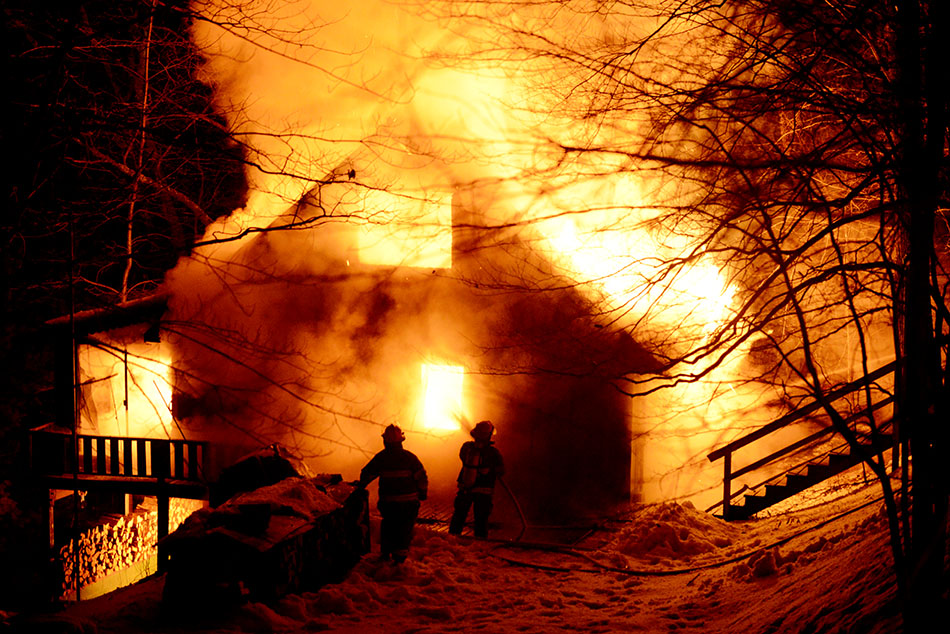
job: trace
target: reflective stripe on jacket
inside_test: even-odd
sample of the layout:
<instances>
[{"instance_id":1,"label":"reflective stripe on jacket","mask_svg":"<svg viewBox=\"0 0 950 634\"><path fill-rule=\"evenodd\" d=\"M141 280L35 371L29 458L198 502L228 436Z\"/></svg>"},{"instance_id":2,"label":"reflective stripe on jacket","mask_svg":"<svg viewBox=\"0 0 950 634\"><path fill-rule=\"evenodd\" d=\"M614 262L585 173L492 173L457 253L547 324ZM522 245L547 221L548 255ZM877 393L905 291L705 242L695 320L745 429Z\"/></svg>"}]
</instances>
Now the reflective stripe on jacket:
<instances>
[{"instance_id":1,"label":"reflective stripe on jacket","mask_svg":"<svg viewBox=\"0 0 950 634\"><path fill-rule=\"evenodd\" d=\"M428 483L426 471L418 458L412 453L399 447L386 447L372 458L362 470L360 476L360 485L364 487L378 477L379 481L379 502L411 502L426 499Z\"/></svg>"}]
</instances>

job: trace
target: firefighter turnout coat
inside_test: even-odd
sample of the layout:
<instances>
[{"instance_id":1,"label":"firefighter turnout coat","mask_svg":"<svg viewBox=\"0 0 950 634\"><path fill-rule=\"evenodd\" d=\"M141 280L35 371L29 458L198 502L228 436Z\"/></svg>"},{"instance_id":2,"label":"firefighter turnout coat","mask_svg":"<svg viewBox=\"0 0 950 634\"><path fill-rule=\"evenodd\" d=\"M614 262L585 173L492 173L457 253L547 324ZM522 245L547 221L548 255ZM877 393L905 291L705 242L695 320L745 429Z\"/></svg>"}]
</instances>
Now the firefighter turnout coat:
<instances>
[{"instance_id":1,"label":"firefighter turnout coat","mask_svg":"<svg viewBox=\"0 0 950 634\"><path fill-rule=\"evenodd\" d=\"M497 478L504 475L504 464L500 451L491 443L480 443L473 441L467 441L462 446L459 454L463 465L458 477L458 487L475 495L491 495Z\"/></svg>"},{"instance_id":2,"label":"firefighter turnout coat","mask_svg":"<svg viewBox=\"0 0 950 634\"><path fill-rule=\"evenodd\" d=\"M361 472L359 483L361 487L365 487L375 479L379 477L379 503L402 502L416 502L426 499L428 486L427 474L420 460L412 453L399 446L385 448L374 456Z\"/></svg>"}]
</instances>

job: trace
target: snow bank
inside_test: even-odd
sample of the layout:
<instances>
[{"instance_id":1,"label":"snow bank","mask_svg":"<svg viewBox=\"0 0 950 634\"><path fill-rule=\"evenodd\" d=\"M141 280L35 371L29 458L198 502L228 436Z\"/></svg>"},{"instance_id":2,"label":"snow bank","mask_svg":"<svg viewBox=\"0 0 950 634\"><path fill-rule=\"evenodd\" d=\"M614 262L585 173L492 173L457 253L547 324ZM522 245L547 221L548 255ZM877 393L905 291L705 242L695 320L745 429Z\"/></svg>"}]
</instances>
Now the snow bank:
<instances>
[{"instance_id":1,"label":"snow bank","mask_svg":"<svg viewBox=\"0 0 950 634\"><path fill-rule=\"evenodd\" d=\"M73 607L71 614L95 622L101 634L148 631L157 634L206 631L222 634L261 632L332 632L336 634L481 632L497 634L575 631L588 633L689 631L725 634L824 634L850 632L894 634L900 631L885 519L870 490L850 497L845 505L826 505L785 515L731 525L699 512L690 506L670 503L639 508L618 528L590 538L601 547L572 553L544 548L519 548L515 555L527 565L511 565L512 549L498 543L452 537L428 526L418 526L408 561L399 566L378 560L378 551L362 558L343 582L265 602L255 601L195 622L195 615L173 614L171 622L157 622L161 577ZM596 566L594 561L625 559L632 565Z\"/></svg>"},{"instance_id":2,"label":"snow bank","mask_svg":"<svg viewBox=\"0 0 950 634\"><path fill-rule=\"evenodd\" d=\"M701 554L719 550L733 544L738 532L736 526L699 511L689 502L682 504L669 502L643 507L636 512L628 525L622 528L608 546L609 550L655 564L660 562L685 560Z\"/></svg>"}]
</instances>

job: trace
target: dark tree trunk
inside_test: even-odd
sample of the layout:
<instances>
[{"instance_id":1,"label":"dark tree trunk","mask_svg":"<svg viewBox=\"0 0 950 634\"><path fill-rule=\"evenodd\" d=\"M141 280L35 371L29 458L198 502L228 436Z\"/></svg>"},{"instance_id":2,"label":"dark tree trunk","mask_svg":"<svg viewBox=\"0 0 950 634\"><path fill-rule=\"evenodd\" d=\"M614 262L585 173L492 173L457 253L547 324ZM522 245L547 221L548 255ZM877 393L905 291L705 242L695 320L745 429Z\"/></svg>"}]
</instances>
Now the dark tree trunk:
<instances>
[{"instance_id":1,"label":"dark tree trunk","mask_svg":"<svg viewBox=\"0 0 950 634\"><path fill-rule=\"evenodd\" d=\"M915 0L901 4L899 13L901 21L898 47L903 121L901 178L905 193L904 225L906 230L906 278L902 337L905 368L904 432L910 448L911 488L911 544L904 544L907 553L905 623L907 631L925 631L937 618L943 587L947 500L946 475L942 456L944 449L941 399L943 371L935 334L937 316L933 308L934 229L939 198L939 168L943 161L946 129L946 88L941 83L946 49L945 38L946 10L942 2L920 3ZM922 29L922 4L927 11L927 29Z\"/></svg>"}]
</instances>

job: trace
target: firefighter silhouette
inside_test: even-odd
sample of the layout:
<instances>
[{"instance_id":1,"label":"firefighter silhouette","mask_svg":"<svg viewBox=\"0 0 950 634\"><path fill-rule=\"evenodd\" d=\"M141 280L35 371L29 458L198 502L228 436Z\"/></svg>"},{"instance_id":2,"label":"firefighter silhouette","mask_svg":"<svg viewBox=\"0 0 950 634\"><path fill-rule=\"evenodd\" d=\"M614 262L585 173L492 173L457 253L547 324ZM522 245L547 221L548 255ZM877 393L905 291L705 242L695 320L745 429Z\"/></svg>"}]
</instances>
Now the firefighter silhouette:
<instances>
[{"instance_id":1,"label":"firefighter silhouette","mask_svg":"<svg viewBox=\"0 0 950 634\"><path fill-rule=\"evenodd\" d=\"M426 499L428 486L427 474L420 460L414 454L402 448L405 435L397 425L389 425L382 434L384 449L375 455L360 472L359 486L364 488L375 479L379 477L379 493L378 508L382 517L380 536L380 556L384 559L392 558L393 562L400 563L406 559L421 501Z\"/></svg>"},{"instance_id":2,"label":"firefighter silhouette","mask_svg":"<svg viewBox=\"0 0 950 634\"><path fill-rule=\"evenodd\" d=\"M454 510L449 529L450 534L460 535L468 515L469 509L473 507L473 529L476 537L485 538L488 532L488 521L492 508L492 498L495 481L504 474L504 465L502 455L492 441L494 426L489 420L478 422L470 433L474 440L463 443L459 453L462 465L458 478L458 489L454 503Z\"/></svg>"}]
</instances>

